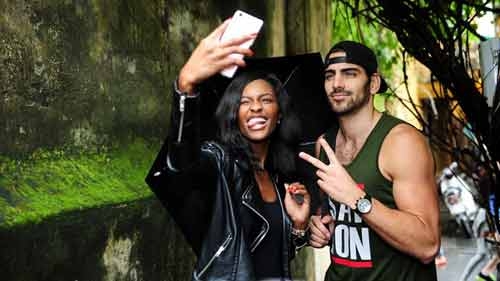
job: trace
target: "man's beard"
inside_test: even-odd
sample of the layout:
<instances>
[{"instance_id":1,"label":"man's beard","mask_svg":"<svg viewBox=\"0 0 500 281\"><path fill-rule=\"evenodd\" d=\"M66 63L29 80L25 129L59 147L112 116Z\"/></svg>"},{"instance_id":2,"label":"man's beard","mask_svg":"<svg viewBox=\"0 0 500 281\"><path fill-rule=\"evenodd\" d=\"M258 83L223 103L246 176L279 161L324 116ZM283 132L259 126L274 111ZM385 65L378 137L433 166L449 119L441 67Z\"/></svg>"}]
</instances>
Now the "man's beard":
<instances>
[{"instance_id":1,"label":"man's beard","mask_svg":"<svg viewBox=\"0 0 500 281\"><path fill-rule=\"evenodd\" d=\"M335 101L330 101L332 109L338 116L343 116L351 114L356 112L362 108L368 103L370 99L370 95L368 86L368 82L364 89L364 95L360 97L355 97L352 91L339 90L337 91L334 90L329 96L330 97L336 93L342 92L346 94L348 98L343 105L335 105Z\"/></svg>"}]
</instances>

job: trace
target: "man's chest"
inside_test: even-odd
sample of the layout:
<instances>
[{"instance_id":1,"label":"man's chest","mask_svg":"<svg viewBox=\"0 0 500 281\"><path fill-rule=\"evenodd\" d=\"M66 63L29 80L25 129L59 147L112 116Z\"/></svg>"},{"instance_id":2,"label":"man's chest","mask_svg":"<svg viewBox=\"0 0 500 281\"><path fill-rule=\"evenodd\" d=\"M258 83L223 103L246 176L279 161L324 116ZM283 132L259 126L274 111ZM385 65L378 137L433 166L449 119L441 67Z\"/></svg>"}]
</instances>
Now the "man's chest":
<instances>
[{"instance_id":1,"label":"man's chest","mask_svg":"<svg viewBox=\"0 0 500 281\"><path fill-rule=\"evenodd\" d=\"M349 165L355 158L358 154L360 150L360 148L353 144L350 144L341 142L337 142L335 152L335 154L339 162L343 165Z\"/></svg>"}]
</instances>

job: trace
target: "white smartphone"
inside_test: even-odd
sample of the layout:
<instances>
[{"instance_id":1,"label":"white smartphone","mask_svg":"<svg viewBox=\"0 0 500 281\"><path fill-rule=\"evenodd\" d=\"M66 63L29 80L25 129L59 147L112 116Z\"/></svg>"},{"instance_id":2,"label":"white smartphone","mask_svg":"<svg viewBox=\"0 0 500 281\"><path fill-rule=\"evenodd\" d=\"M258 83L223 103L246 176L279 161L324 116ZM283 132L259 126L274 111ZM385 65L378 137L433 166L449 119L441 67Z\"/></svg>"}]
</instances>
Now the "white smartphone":
<instances>
[{"instance_id":1,"label":"white smartphone","mask_svg":"<svg viewBox=\"0 0 500 281\"><path fill-rule=\"evenodd\" d=\"M240 10L236 10L231 20L223 34L220 39L220 42L225 42L232 39L259 32L263 24L263 20L253 16ZM232 66L225 69L220 72L224 77L232 78L237 70L237 66ZM254 42L254 38L241 44L242 47L249 48ZM232 54L229 56L233 56L238 58L242 58L244 56L240 54Z\"/></svg>"}]
</instances>

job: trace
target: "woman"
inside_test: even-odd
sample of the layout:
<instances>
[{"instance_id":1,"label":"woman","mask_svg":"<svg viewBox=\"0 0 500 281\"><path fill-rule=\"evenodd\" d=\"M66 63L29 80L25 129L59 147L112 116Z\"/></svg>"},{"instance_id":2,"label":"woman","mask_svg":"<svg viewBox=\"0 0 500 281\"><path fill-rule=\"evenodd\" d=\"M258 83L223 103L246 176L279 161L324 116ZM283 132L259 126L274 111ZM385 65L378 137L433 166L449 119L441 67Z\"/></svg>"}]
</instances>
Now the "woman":
<instances>
[{"instance_id":1,"label":"woman","mask_svg":"<svg viewBox=\"0 0 500 281\"><path fill-rule=\"evenodd\" d=\"M297 249L306 244L305 233L308 224L310 197L303 185L290 180L293 175L295 158L292 149L293 139L297 132L296 120L288 112L288 96L284 92L280 81L272 74L261 72L244 73L235 78L228 87L217 107L218 141L199 144L199 104L200 95L196 89L201 82L229 66L236 65L244 67L244 60L227 56L233 52L251 56L251 51L238 46L243 42L256 36L250 35L220 45L219 38L228 24L227 20L200 43L182 69L175 84L169 136L146 180L163 203L179 226L198 257L192 280L290 280L289 262ZM303 202L299 203L294 196L303 196Z\"/></svg>"}]
</instances>

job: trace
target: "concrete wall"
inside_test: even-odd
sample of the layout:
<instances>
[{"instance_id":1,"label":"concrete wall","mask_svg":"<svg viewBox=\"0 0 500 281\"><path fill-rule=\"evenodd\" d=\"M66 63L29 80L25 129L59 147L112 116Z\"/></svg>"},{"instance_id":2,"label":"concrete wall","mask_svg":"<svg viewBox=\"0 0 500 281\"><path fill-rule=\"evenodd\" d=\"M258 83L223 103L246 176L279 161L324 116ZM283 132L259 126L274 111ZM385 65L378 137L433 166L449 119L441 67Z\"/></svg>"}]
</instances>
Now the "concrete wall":
<instances>
[{"instance_id":1,"label":"concrete wall","mask_svg":"<svg viewBox=\"0 0 500 281\"><path fill-rule=\"evenodd\" d=\"M173 222L155 199L149 199L119 205L68 213L48 219L38 225L26 225L0 232L0 271L2 280L50 281L75 280L110 281L125 280L129 281L144 280L189 280L194 260L194 256Z\"/></svg>"},{"instance_id":2,"label":"concrete wall","mask_svg":"<svg viewBox=\"0 0 500 281\"><path fill-rule=\"evenodd\" d=\"M0 0L0 244L0 272L4 280L185 280L194 258L166 214L159 206L151 207L151 195L143 179L166 133L168 116L170 86L179 69L199 41L238 7L264 19L265 25L254 47L257 56L283 55L326 50L330 42L329 2L324 0L263 1L125 0L54 0L24 1ZM297 276L307 275L303 257L296 261Z\"/></svg>"},{"instance_id":3,"label":"concrete wall","mask_svg":"<svg viewBox=\"0 0 500 281\"><path fill-rule=\"evenodd\" d=\"M0 153L14 156L25 155L39 148L52 148L64 146L79 149L110 145L118 138L125 138L129 136L156 137L164 135L168 100L165 90L180 66L200 39L224 17L215 1L167 1L159 0L137 1L128 0L118 1L52 1L2 1L0 24L2 45L0 55L2 65L0 79L1 105L0 118Z\"/></svg>"}]
</instances>

